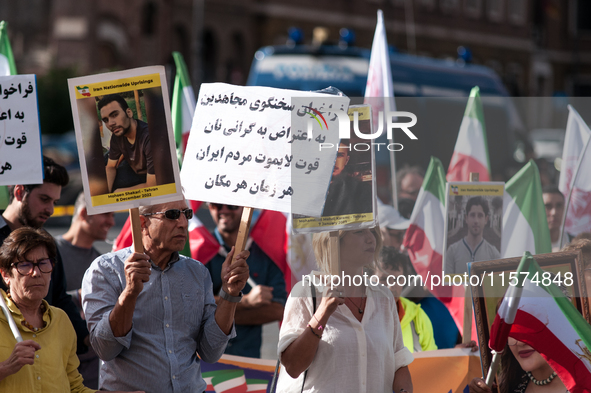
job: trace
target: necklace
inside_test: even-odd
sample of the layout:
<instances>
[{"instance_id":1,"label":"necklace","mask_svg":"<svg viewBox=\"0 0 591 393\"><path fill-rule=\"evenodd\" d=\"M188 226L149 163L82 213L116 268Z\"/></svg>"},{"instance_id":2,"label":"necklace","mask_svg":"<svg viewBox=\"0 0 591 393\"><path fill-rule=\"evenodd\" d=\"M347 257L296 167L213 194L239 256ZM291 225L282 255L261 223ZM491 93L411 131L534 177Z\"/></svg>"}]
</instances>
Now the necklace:
<instances>
[{"instance_id":1,"label":"necklace","mask_svg":"<svg viewBox=\"0 0 591 393\"><path fill-rule=\"evenodd\" d=\"M28 322L24 319L24 315L22 322L21 320L21 325L27 328L32 331L36 332L40 330L40 328L35 327ZM40 307L41 313L44 314L45 310L45 305L42 303ZM12 300L11 294L7 292L7 298L11 300ZM47 324L46 321L43 321L43 328L45 328Z\"/></svg>"},{"instance_id":2,"label":"necklace","mask_svg":"<svg viewBox=\"0 0 591 393\"><path fill-rule=\"evenodd\" d=\"M541 386L548 385L557 375L557 373L556 372L552 372L552 373L549 377L544 380L538 380L533 376L531 372L527 371L529 372L526 373L532 382L536 385Z\"/></svg>"},{"instance_id":3,"label":"necklace","mask_svg":"<svg viewBox=\"0 0 591 393\"><path fill-rule=\"evenodd\" d=\"M357 307L359 313L361 314L365 311L362 309L363 303L365 298L362 298L361 303L362 304L358 305L357 304L353 302L351 298L347 297L346 299L350 301L355 307Z\"/></svg>"}]
</instances>

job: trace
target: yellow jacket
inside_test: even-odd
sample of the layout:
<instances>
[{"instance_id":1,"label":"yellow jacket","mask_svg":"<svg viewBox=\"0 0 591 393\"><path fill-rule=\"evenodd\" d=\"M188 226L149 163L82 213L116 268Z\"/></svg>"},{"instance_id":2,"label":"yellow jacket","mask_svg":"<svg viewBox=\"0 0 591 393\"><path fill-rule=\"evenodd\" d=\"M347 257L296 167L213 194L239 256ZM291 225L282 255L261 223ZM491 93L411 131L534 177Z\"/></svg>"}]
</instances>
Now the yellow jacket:
<instances>
[{"instance_id":1,"label":"yellow jacket","mask_svg":"<svg viewBox=\"0 0 591 393\"><path fill-rule=\"evenodd\" d=\"M4 299L21 333L23 340L35 340L42 348L36 352L34 364L22 367L18 372L0 380L0 392L18 392L27 393L50 392L92 393L96 391L84 386L82 377L78 371L79 362L76 352L76 335L73 327L66 313L60 309L51 306L43 299L46 310L42 318L46 323L46 327L36 332L30 330L22 325L23 317L14 303L6 297L5 291L0 290L0 294ZM4 313L0 310L0 362L7 360L12 352L16 341L10 329Z\"/></svg>"},{"instance_id":2,"label":"yellow jacket","mask_svg":"<svg viewBox=\"0 0 591 393\"><path fill-rule=\"evenodd\" d=\"M416 352L432 350L436 350L437 346L434 339L432 323L427 315L419 305L401 296L399 300L405 313L400 321L404 344L411 352Z\"/></svg>"}]
</instances>

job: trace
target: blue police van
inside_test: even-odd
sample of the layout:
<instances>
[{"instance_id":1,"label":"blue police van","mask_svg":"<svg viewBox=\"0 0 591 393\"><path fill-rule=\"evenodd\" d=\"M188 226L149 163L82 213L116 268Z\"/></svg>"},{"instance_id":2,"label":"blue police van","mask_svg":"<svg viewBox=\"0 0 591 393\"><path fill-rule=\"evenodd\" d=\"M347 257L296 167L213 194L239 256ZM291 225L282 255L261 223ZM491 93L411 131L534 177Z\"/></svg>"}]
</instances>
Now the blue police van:
<instances>
[{"instance_id":1,"label":"blue police van","mask_svg":"<svg viewBox=\"0 0 591 393\"><path fill-rule=\"evenodd\" d=\"M470 91L475 86L479 86L483 104L490 160L493 177L506 180L521 164L515 161L514 154L517 147L528 142L523 125L506 89L498 75L488 67L457 61L430 58L399 53L391 50L390 59L394 92L397 110L409 111L417 115L418 121L413 131L419 140L411 141L403 134L393 136L396 141L403 143L404 149L396 154L397 168L404 164L427 166L430 156L437 156L446 168L451 158ZM316 91L332 86L337 88L352 99L352 103L360 103L365 91L370 55L370 49L332 45L281 45L263 47L255 53L247 84L253 86L264 86L309 91ZM377 154L378 167L388 166L388 154L383 150ZM385 134L378 141L385 142Z\"/></svg>"}]
</instances>

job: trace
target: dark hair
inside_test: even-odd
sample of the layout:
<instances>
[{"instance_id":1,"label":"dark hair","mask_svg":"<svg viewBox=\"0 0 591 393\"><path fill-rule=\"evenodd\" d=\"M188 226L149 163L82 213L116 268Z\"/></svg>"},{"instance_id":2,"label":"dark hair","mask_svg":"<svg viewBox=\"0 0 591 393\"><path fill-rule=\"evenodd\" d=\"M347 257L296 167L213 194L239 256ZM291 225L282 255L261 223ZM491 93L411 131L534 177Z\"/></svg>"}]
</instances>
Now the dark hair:
<instances>
[{"instance_id":1,"label":"dark hair","mask_svg":"<svg viewBox=\"0 0 591 393\"><path fill-rule=\"evenodd\" d=\"M129 109L127 102L121 95L117 94L109 94L111 95L106 95L104 96L98 101L97 106L99 112L105 106L109 104L114 101L118 102L123 110L123 111L127 111L127 109Z\"/></svg>"},{"instance_id":2,"label":"dark hair","mask_svg":"<svg viewBox=\"0 0 591 393\"><path fill-rule=\"evenodd\" d=\"M554 185L547 185L542 188L542 194L556 194L560 195L563 199L564 200L565 199L564 194L560 191L558 187Z\"/></svg>"},{"instance_id":3,"label":"dark hair","mask_svg":"<svg viewBox=\"0 0 591 393\"><path fill-rule=\"evenodd\" d=\"M404 166L396 172L397 191L398 190L402 189L401 185L402 181L406 176L410 174L414 174L424 179L425 175L425 171L419 166L409 166L408 164L404 164Z\"/></svg>"},{"instance_id":4,"label":"dark hair","mask_svg":"<svg viewBox=\"0 0 591 393\"><path fill-rule=\"evenodd\" d=\"M499 380L499 393L510 393L523 381L524 371L510 349L507 343L501 355L501 362L498 382Z\"/></svg>"},{"instance_id":5,"label":"dark hair","mask_svg":"<svg viewBox=\"0 0 591 393\"><path fill-rule=\"evenodd\" d=\"M64 187L69 183L69 177L67 171L64 167L58 164L52 159L43 155L43 164L44 176L43 183L50 183L58 185ZM31 185L23 185L25 196L30 193L33 189L41 186L41 184L33 184ZM9 203L12 203L14 196L14 185L10 189Z\"/></svg>"},{"instance_id":6,"label":"dark hair","mask_svg":"<svg viewBox=\"0 0 591 393\"><path fill-rule=\"evenodd\" d=\"M406 274L410 261L408 256L398 251L395 247L386 246L381 249L378 260L378 265L391 270L402 270L403 273Z\"/></svg>"},{"instance_id":7,"label":"dark hair","mask_svg":"<svg viewBox=\"0 0 591 393\"><path fill-rule=\"evenodd\" d=\"M51 235L42 229L35 229L31 227L22 227L13 231L4 241L0 249L0 269L10 275L11 263L23 257L28 253L38 247L43 246L47 251L49 258L55 258L57 254L55 243Z\"/></svg>"},{"instance_id":8,"label":"dark hair","mask_svg":"<svg viewBox=\"0 0 591 393\"><path fill-rule=\"evenodd\" d=\"M485 215L486 216L490 215L489 214L489 202L480 196L476 196L469 199L466 205L466 209L465 210L466 214L469 214L470 210L471 210L472 206L480 205L482 208Z\"/></svg>"}]
</instances>

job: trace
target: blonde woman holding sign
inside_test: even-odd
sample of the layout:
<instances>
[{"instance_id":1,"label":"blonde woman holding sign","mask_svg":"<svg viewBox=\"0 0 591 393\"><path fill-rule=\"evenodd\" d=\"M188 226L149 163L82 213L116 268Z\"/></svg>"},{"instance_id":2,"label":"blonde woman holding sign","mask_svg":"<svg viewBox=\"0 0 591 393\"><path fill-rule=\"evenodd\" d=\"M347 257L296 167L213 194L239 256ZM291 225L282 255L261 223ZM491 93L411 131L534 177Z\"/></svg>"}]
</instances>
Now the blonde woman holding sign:
<instances>
[{"instance_id":1,"label":"blonde woman holding sign","mask_svg":"<svg viewBox=\"0 0 591 393\"><path fill-rule=\"evenodd\" d=\"M315 234L312 242L320 272L311 281L315 286L316 302L311 299L312 288L307 277L294 288L287 302L280 334L278 350L284 371L280 374L277 391L286 392L393 392L412 392L412 380L407 366L414 358L404 346L394 298L388 289L380 285L364 273L363 268L375 261L382 245L379 228L339 231L340 277L351 276L351 284L331 289L330 277L326 285L323 279L331 270L328 232Z\"/></svg>"}]
</instances>

